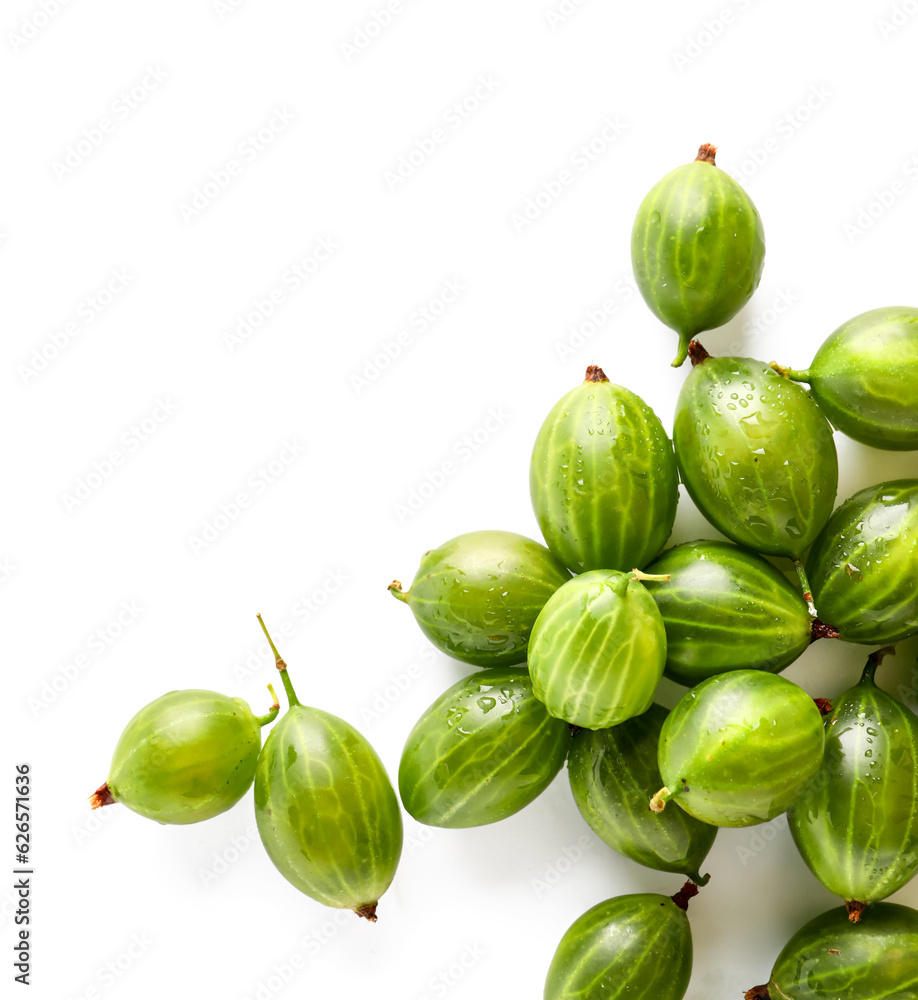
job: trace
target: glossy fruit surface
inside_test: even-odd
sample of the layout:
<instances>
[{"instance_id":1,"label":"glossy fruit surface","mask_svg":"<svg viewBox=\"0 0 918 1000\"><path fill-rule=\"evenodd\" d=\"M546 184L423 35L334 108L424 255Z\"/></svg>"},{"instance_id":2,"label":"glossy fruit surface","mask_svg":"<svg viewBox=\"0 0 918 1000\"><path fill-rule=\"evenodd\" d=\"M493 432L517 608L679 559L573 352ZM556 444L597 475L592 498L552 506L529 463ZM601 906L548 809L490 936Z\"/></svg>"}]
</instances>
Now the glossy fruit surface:
<instances>
[{"instance_id":1,"label":"glossy fruit surface","mask_svg":"<svg viewBox=\"0 0 918 1000\"><path fill-rule=\"evenodd\" d=\"M699 541L674 546L647 566L648 574L670 575L669 583L646 582L647 588L661 612L667 636L667 655L664 675L690 687L715 674L737 669L759 669L777 672L789 665L807 648L811 640L811 617L798 589L768 561L754 553L725 542Z\"/></svg>"},{"instance_id":2,"label":"glossy fruit surface","mask_svg":"<svg viewBox=\"0 0 918 1000\"><path fill-rule=\"evenodd\" d=\"M614 850L639 863L657 870L683 874L697 884L704 884L708 879L699 872L716 836L717 828L696 819L683 810L674 807L655 814L648 806L648 790L660 787L662 781L656 761L659 736L668 711L654 703L647 712L608 729L594 731L582 730L573 739L568 762L568 772L572 793L580 812L597 835Z\"/></svg>"},{"instance_id":3,"label":"glossy fruit surface","mask_svg":"<svg viewBox=\"0 0 918 1000\"><path fill-rule=\"evenodd\" d=\"M167 824L187 824L211 818L232 807L251 787L261 743L261 726L277 714L277 703L267 717L258 719L245 701L208 690L191 689L169 692L146 705L129 721L116 745L107 783L92 796L94 807L117 801L143 816Z\"/></svg>"},{"instance_id":4,"label":"glossy fruit surface","mask_svg":"<svg viewBox=\"0 0 918 1000\"><path fill-rule=\"evenodd\" d=\"M465 533L424 554L409 591L404 593L396 580L388 589L400 600L408 604L424 634L438 649L460 660L482 667L522 664L525 660L530 631L539 612L553 592L571 577L569 572L544 546L524 536L511 532L488 530Z\"/></svg>"},{"instance_id":5,"label":"glossy fruit surface","mask_svg":"<svg viewBox=\"0 0 918 1000\"><path fill-rule=\"evenodd\" d=\"M760 671L738 670L710 677L685 694L669 714L663 726L658 753L659 769L670 798L697 819L720 826L741 827L762 823L784 812L809 784L822 763L824 741L822 715L813 700L802 688L782 677Z\"/></svg>"},{"instance_id":6,"label":"glossy fruit surface","mask_svg":"<svg viewBox=\"0 0 918 1000\"><path fill-rule=\"evenodd\" d=\"M740 185L714 164L714 147L706 145L701 147L697 159L670 172L652 188L641 203L632 229L631 250L635 280L647 304L657 317L680 335L679 352L673 364L678 366L685 359L688 342L694 335L723 325L745 305L759 284L764 262L765 248L762 223L754 204Z\"/></svg>"},{"instance_id":7,"label":"glossy fruit surface","mask_svg":"<svg viewBox=\"0 0 918 1000\"><path fill-rule=\"evenodd\" d=\"M452 686L425 711L408 736L399 767L398 784L402 802L409 813L420 822L434 826L458 828L476 826L498 821L522 809L547 787L564 764L571 741L569 725L550 716L545 707L534 695L526 666L491 668L478 672Z\"/></svg>"},{"instance_id":8,"label":"glossy fruit surface","mask_svg":"<svg viewBox=\"0 0 918 1000\"><path fill-rule=\"evenodd\" d=\"M885 902L872 905L858 924L851 924L843 907L836 907L811 920L790 939L775 963L768 986L755 988L746 994L747 1000L896 1000L916 1000L918 996L918 912L908 907Z\"/></svg>"},{"instance_id":9,"label":"glossy fruit surface","mask_svg":"<svg viewBox=\"0 0 918 1000\"><path fill-rule=\"evenodd\" d=\"M533 627L528 663L535 693L553 716L588 729L603 729L647 711L664 666L666 645L665 632L659 611L644 586L629 573L595 570L581 574L566 583L547 602Z\"/></svg>"},{"instance_id":10,"label":"glossy fruit surface","mask_svg":"<svg viewBox=\"0 0 918 1000\"><path fill-rule=\"evenodd\" d=\"M402 850L403 830L398 799L378 755L365 737L345 720L317 708L302 706L296 698L284 664L269 637L291 706L272 729L259 756L255 776L255 813L261 841L278 871L300 891L325 905L350 909L374 922L376 918L376 904L393 879Z\"/></svg>"},{"instance_id":11,"label":"glossy fruit surface","mask_svg":"<svg viewBox=\"0 0 918 1000\"><path fill-rule=\"evenodd\" d=\"M881 654L872 654L859 684L833 701L833 710L826 720L826 744L822 766L811 785L788 812L790 831L804 861L825 888L845 900L867 903L887 897L908 882L918 869L918 720L910 709L875 685L874 676ZM854 919L860 910L852 908Z\"/></svg>"},{"instance_id":12,"label":"glossy fruit surface","mask_svg":"<svg viewBox=\"0 0 918 1000\"><path fill-rule=\"evenodd\" d=\"M878 308L861 314L839 327L820 347L808 371L787 373L793 378L809 382L813 397L835 427L850 437L877 448L893 450L918 450L918 309L906 307Z\"/></svg>"},{"instance_id":13,"label":"glossy fruit surface","mask_svg":"<svg viewBox=\"0 0 918 1000\"><path fill-rule=\"evenodd\" d=\"M382 763L366 739L346 721L319 709L294 704L271 730L258 761L255 778L255 813L262 842L278 871L300 891L326 905L351 909L363 914L375 905L392 881L401 852L403 833L398 801Z\"/></svg>"},{"instance_id":14,"label":"glossy fruit surface","mask_svg":"<svg viewBox=\"0 0 918 1000\"><path fill-rule=\"evenodd\" d=\"M844 640L866 644L891 643L918 633L918 479L885 482L858 492L839 506L812 547L806 566L815 605L820 618L836 627Z\"/></svg>"},{"instance_id":15,"label":"glossy fruit surface","mask_svg":"<svg viewBox=\"0 0 918 1000\"><path fill-rule=\"evenodd\" d=\"M546 1000L681 1000L688 987L693 958L691 930L686 912L668 897L652 892L614 897L594 906L577 919L563 935L550 964L543 995Z\"/></svg>"},{"instance_id":16,"label":"glossy fruit surface","mask_svg":"<svg viewBox=\"0 0 918 1000\"><path fill-rule=\"evenodd\" d=\"M831 514L837 489L838 467L831 426L804 390L763 363L752 359L709 356L698 346L692 348L693 367L682 388L676 405L673 440L683 483L702 514L728 538L759 553L798 557L808 548Z\"/></svg>"},{"instance_id":17,"label":"glossy fruit surface","mask_svg":"<svg viewBox=\"0 0 918 1000\"><path fill-rule=\"evenodd\" d=\"M593 569L627 570L643 566L661 550L672 530L678 498L678 476L671 442L655 412L635 394L609 381L600 368L589 366L585 382L561 398L548 415L537 436L530 463L530 494L537 521L550 550L567 566L578 573Z\"/></svg>"}]
</instances>

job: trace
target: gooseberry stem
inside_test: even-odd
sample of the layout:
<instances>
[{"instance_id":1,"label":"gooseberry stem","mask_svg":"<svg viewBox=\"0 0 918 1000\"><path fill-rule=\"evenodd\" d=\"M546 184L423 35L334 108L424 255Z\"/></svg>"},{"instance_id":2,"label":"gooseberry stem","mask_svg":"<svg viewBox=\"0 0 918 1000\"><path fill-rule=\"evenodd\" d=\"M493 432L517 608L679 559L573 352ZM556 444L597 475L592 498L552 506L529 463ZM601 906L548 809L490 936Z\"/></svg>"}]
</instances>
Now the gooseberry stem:
<instances>
[{"instance_id":1,"label":"gooseberry stem","mask_svg":"<svg viewBox=\"0 0 918 1000\"><path fill-rule=\"evenodd\" d=\"M114 804L115 800L112 795L107 783L107 781L93 793L89 800L92 809L96 809L108 805Z\"/></svg>"},{"instance_id":2,"label":"gooseberry stem","mask_svg":"<svg viewBox=\"0 0 918 1000\"><path fill-rule=\"evenodd\" d=\"M875 684L875 674L877 669L884 658L889 655L894 655L896 651L894 646L890 645L875 651L869 655L867 662L862 673L860 683Z\"/></svg>"},{"instance_id":3,"label":"gooseberry stem","mask_svg":"<svg viewBox=\"0 0 918 1000\"><path fill-rule=\"evenodd\" d=\"M689 343L692 335L680 333L679 345L677 353L671 364L672 367L680 367L687 357L689 350Z\"/></svg>"},{"instance_id":4,"label":"gooseberry stem","mask_svg":"<svg viewBox=\"0 0 918 1000\"><path fill-rule=\"evenodd\" d=\"M275 720L278 713L280 705L275 691L273 685L269 684L267 686L272 698L272 703L266 715L256 716L255 720L261 728Z\"/></svg>"},{"instance_id":5,"label":"gooseberry stem","mask_svg":"<svg viewBox=\"0 0 918 1000\"><path fill-rule=\"evenodd\" d=\"M359 916L367 920L372 923L376 923L377 919L376 909L379 901L374 901L369 903L360 905L354 908L354 912Z\"/></svg>"},{"instance_id":6,"label":"gooseberry stem","mask_svg":"<svg viewBox=\"0 0 918 1000\"><path fill-rule=\"evenodd\" d=\"M768 366L784 377L799 382L810 382L810 375L809 370L795 370L785 366L780 365L775 362L770 362Z\"/></svg>"},{"instance_id":7,"label":"gooseberry stem","mask_svg":"<svg viewBox=\"0 0 918 1000\"><path fill-rule=\"evenodd\" d=\"M388 587L389 592L400 601L407 602L408 596L402 589L402 585L400 581L396 580L393 580Z\"/></svg>"},{"instance_id":8,"label":"gooseberry stem","mask_svg":"<svg viewBox=\"0 0 918 1000\"><path fill-rule=\"evenodd\" d=\"M817 617L812 619L810 633L810 643L814 642L822 638L839 638L840 634L837 628L829 624L823 622Z\"/></svg>"},{"instance_id":9,"label":"gooseberry stem","mask_svg":"<svg viewBox=\"0 0 918 1000\"><path fill-rule=\"evenodd\" d=\"M673 798L673 793L665 786L654 794L650 801L649 809L656 813L661 813L664 809L667 802Z\"/></svg>"},{"instance_id":10,"label":"gooseberry stem","mask_svg":"<svg viewBox=\"0 0 918 1000\"><path fill-rule=\"evenodd\" d=\"M586 369L584 383L609 382L609 380L600 366L590 364Z\"/></svg>"},{"instance_id":11,"label":"gooseberry stem","mask_svg":"<svg viewBox=\"0 0 918 1000\"><path fill-rule=\"evenodd\" d=\"M715 159L717 147L709 143L704 143L699 148L696 158L696 162L704 162L716 166Z\"/></svg>"},{"instance_id":12,"label":"gooseberry stem","mask_svg":"<svg viewBox=\"0 0 918 1000\"><path fill-rule=\"evenodd\" d=\"M631 582L668 582L672 579L670 574L646 574L635 567L632 571Z\"/></svg>"},{"instance_id":13,"label":"gooseberry stem","mask_svg":"<svg viewBox=\"0 0 918 1000\"><path fill-rule=\"evenodd\" d=\"M687 911L690 899L698 894L698 885L692 880L688 880L677 893L670 897L675 905L686 911Z\"/></svg>"},{"instance_id":14,"label":"gooseberry stem","mask_svg":"<svg viewBox=\"0 0 918 1000\"><path fill-rule=\"evenodd\" d=\"M710 355L700 342L692 339L687 347L687 353L694 367L708 359Z\"/></svg>"},{"instance_id":15,"label":"gooseberry stem","mask_svg":"<svg viewBox=\"0 0 918 1000\"><path fill-rule=\"evenodd\" d=\"M802 560L796 557L793 561L801 588L803 598L806 603L811 619L817 619L817 612L812 598L812 594L808 578Z\"/></svg>"},{"instance_id":16,"label":"gooseberry stem","mask_svg":"<svg viewBox=\"0 0 918 1000\"><path fill-rule=\"evenodd\" d=\"M280 673L288 701L289 707L299 706L300 704L288 675L287 670L287 665L279 653L263 621L261 614L257 613L257 618L275 656L277 669Z\"/></svg>"}]
</instances>

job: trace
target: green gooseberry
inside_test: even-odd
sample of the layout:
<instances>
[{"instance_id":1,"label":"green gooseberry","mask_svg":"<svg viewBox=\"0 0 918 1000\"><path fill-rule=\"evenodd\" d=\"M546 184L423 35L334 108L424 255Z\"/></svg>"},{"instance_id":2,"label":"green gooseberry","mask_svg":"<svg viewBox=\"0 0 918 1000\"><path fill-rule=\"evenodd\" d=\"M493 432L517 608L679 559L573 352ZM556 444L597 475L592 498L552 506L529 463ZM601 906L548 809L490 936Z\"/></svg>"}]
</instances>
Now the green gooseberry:
<instances>
[{"instance_id":1,"label":"green gooseberry","mask_svg":"<svg viewBox=\"0 0 918 1000\"><path fill-rule=\"evenodd\" d=\"M799 657L814 639L833 636L833 630L812 618L800 591L764 557L727 542L703 540L681 544L668 549L646 567L649 574L668 574L670 583L646 583L662 615L667 637L665 676L690 687L712 675L735 669L760 669L778 673Z\"/></svg>"},{"instance_id":2,"label":"green gooseberry","mask_svg":"<svg viewBox=\"0 0 918 1000\"><path fill-rule=\"evenodd\" d=\"M669 897L656 893L637 893L613 897L591 908L577 919L562 936L550 964L543 994L544 1000L682 1000L688 987L693 963L692 935L687 915L688 900L698 892L690 881L676 895Z\"/></svg>"},{"instance_id":3,"label":"green gooseberry","mask_svg":"<svg viewBox=\"0 0 918 1000\"><path fill-rule=\"evenodd\" d=\"M302 705L297 698L284 663L259 615L259 620L274 653L290 706L271 731L257 760L254 794L256 819L260 837L270 859L283 877L307 896L325 905L353 910L359 915L375 923L377 902L394 877L402 849L403 829L398 800L381 760L366 738L345 720L322 710Z\"/></svg>"},{"instance_id":4,"label":"green gooseberry","mask_svg":"<svg viewBox=\"0 0 918 1000\"><path fill-rule=\"evenodd\" d=\"M854 317L834 331L819 348L808 370L798 371L773 364L775 370L797 381L808 382L814 399L835 427L848 436L872 447L889 450L918 450L918 309L906 307L888 307L871 310Z\"/></svg>"},{"instance_id":5,"label":"green gooseberry","mask_svg":"<svg viewBox=\"0 0 918 1000\"><path fill-rule=\"evenodd\" d=\"M663 670L666 653L665 629L658 608L641 581L648 577L639 571L623 573L612 570L592 570L570 579L550 597L536 620L530 642L528 665L536 697L545 704L550 714L571 724L589 729L608 728L648 710Z\"/></svg>"},{"instance_id":6,"label":"green gooseberry","mask_svg":"<svg viewBox=\"0 0 918 1000\"><path fill-rule=\"evenodd\" d=\"M758 553L787 556L799 560L829 518L835 500L838 478L838 463L831 425L805 390L760 361L747 358L711 356L694 340L689 350L693 366L680 391L674 416L673 443L683 483L702 515L731 540Z\"/></svg>"},{"instance_id":7,"label":"green gooseberry","mask_svg":"<svg viewBox=\"0 0 918 1000\"><path fill-rule=\"evenodd\" d=\"M532 626L545 602L570 576L569 570L544 546L518 533L495 530L482 530L462 534L425 553L408 592L397 579L388 586L392 595L410 607L421 630L438 649L452 657L482 668L524 664Z\"/></svg>"},{"instance_id":8,"label":"green gooseberry","mask_svg":"<svg viewBox=\"0 0 918 1000\"><path fill-rule=\"evenodd\" d=\"M275 719L280 706L270 684L273 703L267 715L256 716L245 701L208 690L180 690L167 693L144 707L129 721L116 745L107 781L90 798L93 809L118 802L143 816L165 824L186 824L209 819L231 808L251 787L261 744L261 728Z\"/></svg>"},{"instance_id":9,"label":"green gooseberry","mask_svg":"<svg viewBox=\"0 0 918 1000\"><path fill-rule=\"evenodd\" d=\"M806 569L813 600L820 618L834 626L843 640L866 644L888 644L918 634L918 478L881 482L857 492L838 507L814 543L807 558Z\"/></svg>"},{"instance_id":10,"label":"green gooseberry","mask_svg":"<svg viewBox=\"0 0 918 1000\"><path fill-rule=\"evenodd\" d=\"M454 828L478 826L498 821L518 812L547 788L564 764L571 741L569 725L550 716L544 705L534 695L526 666L489 668L474 673L451 686L423 713L406 740L399 767L398 784L404 806L415 819L427 825Z\"/></svg>"},{"instance_id":11,"label":"green gooseberry","mask_svg":"<svg viewBox=\"0 0 918 1000\"><path fill-rule=\"evenodd\" d=\"M594 731L581 730L573 740L568 759L569 780L574 799L583 817L598 836L613 849L636 862L656 870L683 874L698 885L706 885L709 876L700 874L701 867L715 840L718 828L702 822L680 809L669 809L655 814L648 806L647 789L658 787L662 780L656 761L660 734L668 711L654 703L647 712L606 729Z\"/></svg>"},{"instance_id":12,"label":"green gooseberry","mask_svg":"<svg viewBox=\"0 0 918 1000\"><path fill-rule=\"evenodd\" d=\"M735 670L710 677L687 692L673 708L662 727L658 751L659 770L665 785L651 800L651 809L660 812L670 799L697 819L717 826L743 827L765 822L782 813L800 796L818 771L823 758L824 738L822 714L814 701L800 686L785 678L759 670Z\"/></svg>"},{"instance_id":13,"label":"green gooseberry","mask_svg":"<svg viewBox=\"0 0 918 1000\"><path fill-rule=\"evenodd\" d=\"M663 177L649 192L640 205L633 226L631 241L632 264L637 286L654 315L679 334L679 349L672 366L680 366L685 359L689 341L700 333L724 325L746 304L759 284L765 257L764 233L759 213L742 186L715 164L715 146L703 144L694 162L680 166Z\"/></svg>"},{"instance_id":14,"label":"green gooseberry","mask_svg":"<svg viewBox=\"0 0 918 1000\"><path fill-rule=\"evenodd\" d=\"M659 418L638 395L610 381L599 366L588 366L584 382L564 395L549 412L538 433L530 461L530 492L533 509L549 549L567 566L578 573L594 569L626 570L643 566L661 550L672 530L678 501L678 474L672 445Z\"/></svg>"},{"instance_id":15,"label":"green gooseberry","mask_svg":"<svg viewBox=\"0 0 918 1000\"><path fill-rule=\"evenodd\" d=\"M865 905L885 898L906 884L918 870L918 719L906 705L877 686L874 676L881 660L894 649L888 646L871 654L858 684L834 700L831 713L825 718L826 744L822 765L813 782L788 811L789 829L802 858L820 883L829 891L844 898L853 923L858 921Z\"/></svg>"},{"instance_id":16,"label":"green gooseberry","mask_svg":"<svg viewBox=\"0 0 918 1000\"><path fill-rule=\"evenodd\" d=\"M774 965L769 983L749 990L745 995L746 1000L891 1000L914 1000L918 995L918 911L903 905L881 902L870 907L858 924L850 924L845 908L838 906L814 918L796 932L781 951Z\"/></svg>"}]
</instances>

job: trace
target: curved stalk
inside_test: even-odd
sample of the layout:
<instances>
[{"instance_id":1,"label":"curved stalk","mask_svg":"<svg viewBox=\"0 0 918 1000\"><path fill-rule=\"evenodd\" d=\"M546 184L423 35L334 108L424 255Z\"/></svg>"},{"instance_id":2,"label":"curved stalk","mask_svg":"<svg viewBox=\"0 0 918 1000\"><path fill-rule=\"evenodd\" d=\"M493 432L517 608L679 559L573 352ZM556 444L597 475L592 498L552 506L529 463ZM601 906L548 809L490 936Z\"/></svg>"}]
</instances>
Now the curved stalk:
<instances>
[{"instance_id":1,"label":"curved stalk","mask_svg":"<svg viewBox=\"0 0 918 1000\"><path fill-rule=\"evenodd\" d=\"M279 653L263 621L261 614L259 612L256 616L275 656L277 669L280 673L290 708L300 705L287 672L287 665Z\"/></svg>"},{"instance_id":2,"label":"curved stalk","mask_svg":"<svg viewBox=\"0 0 918 1000\"><path fill-rule=\"evenodd\" d=\"M269 684L267 686L272 698L272 704L266 714L260 716L256 716L255 719L259 726L263 727L271 722L273 722L277 715L279 710L279 702L275 691L273 685Z\"/></svg>"}]
</instances>

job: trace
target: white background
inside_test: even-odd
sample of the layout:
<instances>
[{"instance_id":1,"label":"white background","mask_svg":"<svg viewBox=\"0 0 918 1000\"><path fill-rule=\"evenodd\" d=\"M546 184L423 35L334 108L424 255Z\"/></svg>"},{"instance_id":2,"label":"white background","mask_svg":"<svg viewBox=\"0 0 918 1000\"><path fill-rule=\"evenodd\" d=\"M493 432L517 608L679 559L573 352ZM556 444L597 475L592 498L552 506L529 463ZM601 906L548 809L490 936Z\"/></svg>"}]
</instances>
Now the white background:
<instances>
[{"instance_id":1,"label":"white background","mask_svg":"<svg viewBox=\"0 0 918 1000\"><path fill-rule=\"evenodd\" d=\"M393 576L410 582L422 552L464 531L495 527L539 537L528 499L528 455L543 417L592 362L648 400L668 427L685 369L669 368L676 342L630 287L630 226L648 188L709 140L761 210L768 249L761 288L735 321L703 338L707 348L805 368L820 342L845 319L874 306L916 303L914 82L915 6L746 2L632 4L402 0L384 29L359 34L385 3L303 4L288 0L167 0L150 6L91 0L9 0L2 10L0 263L5 484L1 538L5 693L3 865L13 866L13 762L31 762L34 793L34 992L40 998L351 996L398 998L538 997L557 939L582 911L614 893L678 890L681 879L643 869L606 849L576 813L564 774L529 808L492 828L426 831L406 817L406 852L375 926L304 898L275 872L254 835L251 798L212 822L162 828L118 807L91 814L86 797L103 781L120 730L137 708L171 688L204 687L240 695L263 712L274 670L253 615L260 610L279 638L302 700L346 717L370 738L394 776L404 738L424 707L469 669L429 650L408 611L385 592ZM767 979L773 958L796 927L834 902L806 871L781 823L721 833L706 867L714 877L690 909L696 952L690 999L731 998ZM835 695L856 681L867 649L825 640L785 672L816 695ZM918 474L918 455L877 452L839 438L840 499L878 480ZM881 685L914 690L915 642L882 668ZM682 497L674 540L717 536ZM12 982L12 893L0 888L4 981ZM278 288L284 299L249 337L229 337ZM401 180L390 174L439 127L443 140ZM451 282L462 293L424 328L418 313ZM415 510L399 510L448 461L454 471ZM578 339L571 337L607 299L615 307ZM283 275L302 260L310 279L295 290ZM385 368L375 360L403 331L400 355ZM317 267L308 260L321 239L335 251ZM564 168L573 181L554 198L546 193ZM914 885L895 898L918 906Z\"/></svg>"}]
</instances>

